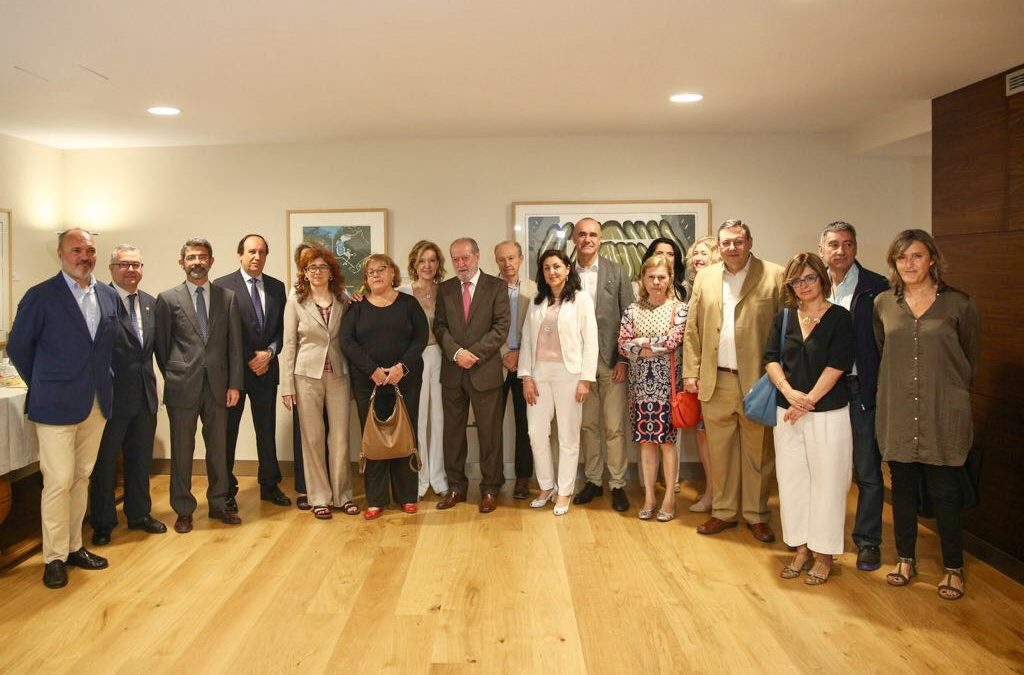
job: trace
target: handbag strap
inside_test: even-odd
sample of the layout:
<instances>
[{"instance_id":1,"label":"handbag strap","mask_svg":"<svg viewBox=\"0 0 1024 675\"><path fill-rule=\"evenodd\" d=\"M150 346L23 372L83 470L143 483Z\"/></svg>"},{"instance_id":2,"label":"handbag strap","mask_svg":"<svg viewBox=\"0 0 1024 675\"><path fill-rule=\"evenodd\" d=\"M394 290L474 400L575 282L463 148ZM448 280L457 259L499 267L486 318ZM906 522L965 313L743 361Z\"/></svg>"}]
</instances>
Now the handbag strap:
<instances>
[{"instance_id":1,"label":"handbag strap","mask_svg":"<svg viewBox=\"0 0 1024 675\"><path fill-rule=\"evenodd\" d=\"M782 353L784 348L785 334L788 324L788 318L789 308L785 306L783 313L783 319L780 332L779 349L779 363L784 369L783 361L783 357Z\"/></svg>"},{"instance_id":2,"label":"handbag strap","mask_svg":"<svg viewBox=\"0 0 1024 675\"><path fill-rule=\"evenodd\" d=\"M373 416L373 419L379 423L385 422L387 420L382 420L376 415L376 411L374 403L377 390L379 386L384 386L386 385L377 385L375 384L369 400L369 414ZM397 397L396 408L399 400L404 401L402 394L397 384L387 386L393 386Z\"/></svg>"},{"instance_id":3,"label":"handbag strap","mask_svg":"<svg viewBox=\"0 0 1024 675\"><path fill-rule=\"evenodd\" d=\"M673 349L670 356L670 367L671 389L671 396L674 398L677 392L676 385L676 357L675 359L676 351L677 350ZM679 303L674 302L672 308L669 321L669 330L670 332L673 325L676 309Z\"/></svg>"}]
</instances>

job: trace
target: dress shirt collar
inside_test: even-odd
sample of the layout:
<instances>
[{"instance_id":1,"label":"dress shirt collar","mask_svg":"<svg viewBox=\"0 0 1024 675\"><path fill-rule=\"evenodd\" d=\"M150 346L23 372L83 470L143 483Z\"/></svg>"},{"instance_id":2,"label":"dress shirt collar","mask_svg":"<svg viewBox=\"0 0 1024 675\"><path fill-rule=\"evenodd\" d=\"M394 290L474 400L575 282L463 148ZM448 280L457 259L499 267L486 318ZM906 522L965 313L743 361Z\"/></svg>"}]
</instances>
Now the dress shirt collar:
<instances>
[{"instance_id":1,"label":"dress shirt collar","mask_svg":"<svg viewBox=\"0 0 1024 675\"><path fill-rule=\"evenodd\" d=\"M112 282L112 286L118 294L122 301L126 303L128 296L133 294L133 293L120 287L120 286ZM135 291L136 297L138 297L138 291L139 290Z\"/></svg>"},{"instance_id":2,"label":"dress shirt collar","mask_svg":"<svg viewBox=\"0 0 1024 675\"><path fill-rule=\"evenodd\" d=\"M478 267L477 271L469 281L469 282L474 290L478 282L481 275L481 271L479 267ZM459 278L460 286L465 283Z\"/></svg>"},{"instance_id":3,"label":"dress shirt collar","mask_svg":"<svg viewBox=\"0 0 1024 675\"><path fill-rule=\"evenodd\" d=\"M87 289L82 289L77 280L74 279L62 270L61 273L70 290L74 293L84 294L94 290L97 282L95 276L90 275L90 280Z\"/></svg>"},{"instance_id":4,"label":"dress shirt collar","mask_svg":"<svg viewBox=\"0 0 1024 675\"><path fill-rule=\"evenodd\" d=\"M736 276L745 275L749 270L754 256L750 254L747 261L745 265L739 272L733 273L729 270L727 266L723 262L723 266L724 274L728 276Z\"/></svg>"},{"instance_id":5,"label":"dress shirt collar","mask_svg":"<svg viewBox=\"0 0 1024 675\"><path fill-rule=\"evenodd\" d=\"M588 267L584 267L577 261L576 266L577 271L581 273L586 272L594 272L598 271L600 258L600 254L594 257L592 265Z\"/></svg>"},{"instance_id":6,"label":"dress shirt collar","mask_svg":"<svg viewBox=\"0 0 1024 675\"><path fill-rule=\"evenodd\" d=\"M239 267L239 270L243 278L245 284L248 286L250 285L250 279L256 279L261 285L263 282L263 275L261 274L258 276L254 277L250 275L243 269Z\"/></svg>"},{"instance_id":7,"label":"dress shirt collar","mask_svg":"<svg viewBox=\"0 0 1024 675\"><path fill-rule=\"evenodd\" d=\"M203 288L205 297L209 297L210 284L209 280L201 286L195 284L189 280L186 280L185 282L191 296L194 298L196 293L197 288Z\"/></svg>"}]
</instances>

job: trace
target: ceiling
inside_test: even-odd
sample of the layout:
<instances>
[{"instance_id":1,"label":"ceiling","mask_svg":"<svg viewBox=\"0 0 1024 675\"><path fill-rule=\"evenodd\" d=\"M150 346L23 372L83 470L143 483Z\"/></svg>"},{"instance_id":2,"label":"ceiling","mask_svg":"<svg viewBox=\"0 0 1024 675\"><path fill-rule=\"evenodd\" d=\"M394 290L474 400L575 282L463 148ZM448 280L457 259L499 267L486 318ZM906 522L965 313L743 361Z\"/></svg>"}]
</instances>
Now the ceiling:
<instances>
[{"instance_id":1,"label":"ceiling","mask_svg":"<svg viewBox=\"0 0 1024 675\"><path fill-rule=\"evenodd\" d=\"M0 0L0 132L61 148L79 148L254 143L333 139L624 133L842 132L1024 63L1024 1L1015 0L520 0L511 3L488 0L273 0ZM704 93L703 103L687 106L668 103L668 96L683 90ZM154 118L144 110L158 104L181 107L180 118Z\"/></svg>"}]
</instances>

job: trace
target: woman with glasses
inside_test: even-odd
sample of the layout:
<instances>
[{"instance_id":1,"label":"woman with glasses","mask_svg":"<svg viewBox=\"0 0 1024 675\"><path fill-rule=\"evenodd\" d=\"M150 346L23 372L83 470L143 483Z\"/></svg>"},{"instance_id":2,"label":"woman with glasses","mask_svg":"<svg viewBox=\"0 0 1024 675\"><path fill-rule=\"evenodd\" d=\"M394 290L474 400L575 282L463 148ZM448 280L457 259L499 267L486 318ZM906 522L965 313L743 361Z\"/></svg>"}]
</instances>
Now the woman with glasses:
<instances>
[{"instance_id":1,"label":"woman with glasses","mask_svg":"<svg viewBox=\"0 0 1024 675\"><path fill-rule=\"evenodd\" d=\"M943 283L944 260L931 234L921 230L905 230L896 237L887 253L892 289L876 296L874 311L875 335L881 354L877 400L876 435L891 474L893 522L898 559L896 568L886 578L891 586L906 586L917 573L915 558L918 514L923 494L936 519L945 570L937 591L942 599L955 600L964 596L962 514L971 485L964 468L973 439L970 391L979 356L980 312L971 297Z\"/></svg>"},{"instance_id":2,"label":"woman with glasses","mask_svg":"<svg viewBox=\"0 0 1024 675\"><path fill-rule=\"evenodd\" d=\"M794 579L807 569L806 585L822 585L829 579L834 555L843 554L846 499L851 484L853 443L849 412L849 393L844 375L852 368L854 356L854 332L851 314L841 306L830 303L831 282L822 259L812 252L796 254L785 269L784 301L788 311L778 313L767 338L764 360L768 375L777 388L777 423L774 429L776 464L784 542L795 549L794 559L780 570L783 579ZM779 349L781 336L785 336L781 353Z\"/></svg>"},{"instance_id":3,"label":"woman with glasses","mask_svg":"<svg viewBox=\"0 0 1024 675\"><path fill-rule=\"evenodd\" d=\"M374 401L375 414L380 420L391 416L397 399L394 386L401 392L412 428L413 438L417 437L417 419L423 367L422 355L428 341L429 330L425 313L413 296L397 291L402 278L399 268L388 255L372 253L362 263L363 281L367 292L360 302L354 303L344 317L341 329L341 344L349 360L352 388L355 395L361 428L365 428L371 397L376 389ZM371 520L381 517L383 508L394 500L408 514L417 513L417 473L411 467L409 457L387 460L367 460L365 467L365 488L368 506L363 518Z\"/></svg>"},{"instance_id":4,"label":"woman with glasses","mask_svg":"<svg viewBox=\"0 0 1024 675\"><path fill-rule=\"evenodd\" d=\"M349 515L359 514L360 508L352 499L348 442L348 426L350 391L347 362L338 342L339 331L347 305L344 289L344 276L334 255L322 247L308 246L299 255L299 274L292 294L285 304L283 346L280 357L282 401L288 410L297 409L301 430L303 469L308 500L317 519L326 520L332 518L332 508ZM325 416L330 430L325 432Z\"/></svg>"}]
</instances>

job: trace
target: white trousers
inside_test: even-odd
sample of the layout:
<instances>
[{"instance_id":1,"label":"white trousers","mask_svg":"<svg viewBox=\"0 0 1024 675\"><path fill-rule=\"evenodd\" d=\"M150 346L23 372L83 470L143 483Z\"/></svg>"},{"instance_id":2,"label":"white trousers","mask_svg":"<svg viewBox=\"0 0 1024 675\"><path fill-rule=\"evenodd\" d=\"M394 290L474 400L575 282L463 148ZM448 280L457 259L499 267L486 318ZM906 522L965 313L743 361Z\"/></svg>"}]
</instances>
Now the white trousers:
<instances>
[{"instance_id":1,"label":"white trousers","mask_svg":"<svg viewBox=\"0 0 1024 675\"><path fill-rule=\"evenodd\" d=\"M536 405L527 405L527 420L536 476L541 490L548 490L556 487L550 440L552 420L557 416L557 424L559 449L557 486L559 496L573 495L578 468L580 449L580 434L583 406L575 400L576 389L580 378L579 374L571 374L560 362L536 361L532 376L538 390Z\"/></svg>"},{"instance_id":2,"label":"white trousers","mask_svg":"<svg viewBox=\"0 0 1024 675\"><path fill-rule=\"evenodd\" d=\"M80 423L71 425L50 425L37 423L36 428L39 450L39 464L43 479L41 498L42 544L44 563L57 560L66 561L68 554L82 548L82 526L88 502L89 481L97 456L106 419L95 401L90 415Z\"/></svg>"},{"instance_id":3,"label":"white trousers","mask_svg":"<svg viewBox=\"0 0 1024 675\"><path fill-rule=\"evenodd\" d=\"M776 471L779 488L781 517L784 543L794 547L805 544L814 552L834 555L844 553L844 530L847 497L852 479L853 442L848 406L838 410L807 413L794 424L782 420L786 409L777 408L777 424L774 428Z\"/></svg>"},{"instance_id":4,"label":"white trousers","mask_svg":"<svg viewBox=\"0 0 1024 675\"><path fill-rule=\"evenodd\" d=\"M418 415L418 438L419 452L422 465L419 474L419 495L424 495L428 486L433 488L436 493L440 494L449 490L444 465L442 393L440 381L440 371L443 356L439 345L427 345L423 353L423 370Z\"/></svg>"}]
</instances>

